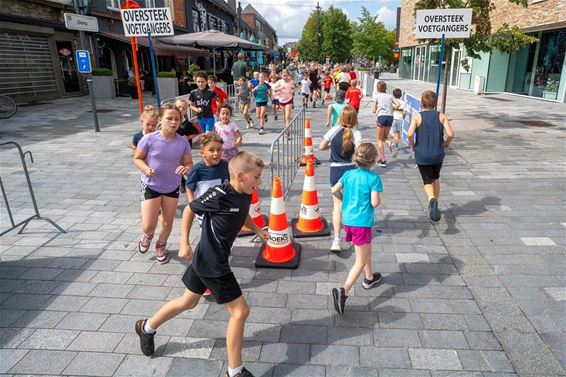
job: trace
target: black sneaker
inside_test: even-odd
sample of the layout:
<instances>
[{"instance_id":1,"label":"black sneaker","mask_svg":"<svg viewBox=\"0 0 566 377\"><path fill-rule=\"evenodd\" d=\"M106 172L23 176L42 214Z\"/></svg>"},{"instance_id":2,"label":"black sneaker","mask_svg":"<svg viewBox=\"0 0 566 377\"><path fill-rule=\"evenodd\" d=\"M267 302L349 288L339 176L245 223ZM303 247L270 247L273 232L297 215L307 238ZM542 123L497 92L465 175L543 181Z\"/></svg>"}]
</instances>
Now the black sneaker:
<instances>
[{"instance_id":1,"label":"black sneaker","mask_svg":"<svg viewBox=\"0 0 566 377\"><path fill-rule=\"evenodd\" d=\"M382 166L380 167L385 167L387 166L387 162L383 160L379 159L381 160L377 161L377 165Z\"/></svg>"},{"instance_id":2,"label":"black sneaker","mask_svg":"<svg viewBox=\"0 0 566 377\"><path fill-rule=\"evenodd\" d=\"M382 278L381 274L379 273L375 273L373 274L373 278L372 280L368 280L368 279L364 277L364 279L362 283L362 287L365 289L370 289L381 282Z\"/></svg>"},{"instance_id":3,"label":"black sneaker","mask_svg":"<svg viewBox=\"0 0 566 377\"><path fill-rule=\"evenodd\" d=\"M244 367L241 372L235 375L235 377L254 377L254 375ZM227 372L226 371L225 377L229 377L229 373Z\"/></svg>"},{"instance_id":4,"label":"black sneaker","mask_svg":"<svg viewBox=\"0 0 566 377\"><path fill-rule=\"evenodd\" d=\"M149 334L145 332L144 327L147 320L138 320L135 325L135 330L140 339L140 345L142 353L146 356L152 356L155 350L154 337L155 333L153 334Z\"/></svg>"},{"instance_id":5,"label":"black sneaker","mask_svg":"<svg viewBox=\"0 0 566 377\"><path fill-rule=\"evenodd\" d=\"M345 304L347 297L345 294L345 290L341 287L342 288L333 288L332 290L334 302L335 309L339 315L343 315L344 311Z\"/></svg>"},{"instance_id":6,"label":"black sneaker","mask_svg":"<svg viewBox=\"0 0 566 377\"><path fill-rule=\"evenodd\" d=\"M438 200L435 198L431 198L429 202L429 215L431 220L436 222L440 220L441 219L441 215L438 206Z\"/></svg>"}]
</instances>

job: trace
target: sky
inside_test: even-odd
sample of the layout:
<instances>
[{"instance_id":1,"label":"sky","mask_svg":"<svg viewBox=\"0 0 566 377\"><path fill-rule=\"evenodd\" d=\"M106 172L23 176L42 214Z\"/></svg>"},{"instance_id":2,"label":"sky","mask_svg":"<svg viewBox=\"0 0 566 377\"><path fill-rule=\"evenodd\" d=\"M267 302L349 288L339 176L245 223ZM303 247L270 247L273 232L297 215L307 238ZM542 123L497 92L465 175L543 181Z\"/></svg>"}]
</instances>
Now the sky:
<instances>
[{"instance_id":1,"label":"sky","mask_svg":"<svg viewBox=\"0 0 566 377\"><path fill-rule=\"evenodd\" d=\"M244 1L240 0L243 9L250 2L254 8L256 8L272 27L276 30L279 44L282 45L287 42L299 40L305 23L311 13L316 7L316 1L310 0L260 0ZM400 0L367 0L363 1L351 0L319 0L320 7L325 10L331 5L342 9L346 14L350 20L356 20L361 14L361 7L364 6L369 10L372 15L379 15L378 20L384 23L385 27L390 30L394 29L396 25L396 10L400 5Z\"/></svg>"}]
</instances>

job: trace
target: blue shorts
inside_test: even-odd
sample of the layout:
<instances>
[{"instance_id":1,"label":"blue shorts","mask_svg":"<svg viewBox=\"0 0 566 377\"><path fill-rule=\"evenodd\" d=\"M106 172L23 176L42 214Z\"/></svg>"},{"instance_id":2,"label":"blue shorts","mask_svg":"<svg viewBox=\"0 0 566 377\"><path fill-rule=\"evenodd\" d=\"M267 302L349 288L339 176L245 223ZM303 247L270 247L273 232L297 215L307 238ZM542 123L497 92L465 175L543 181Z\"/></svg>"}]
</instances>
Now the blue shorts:
<instances>
[{"instance_id":1,"label":"blue shorts","mask_svg":"<svg viewBox=\"0 0 566 377\"><path fill-rule=\"evenodd\" d=\"M210 132L214 130L215 117L208 117L206 118L200 118L198 119L199 125L200 125L203 132Z\"/></svg>"},{"instance_id":2,"label":"blue shorts","mask_svg":"<svg viewBox=\"0 0 566 377\"><path fill-rule=\"evenodd\" d=\"M393 116L385 115L381 115L383 116L378 116L377 121L377 126L380 127L391 127L393 123Z\"/></svg>"},{"instance_id":3,"label":"blue shorts","mask_svg":"<svg viewBox=\"0 0 566 377\"><path fill-rule=\"evenodd\" d=\"M404 119L394 119L392 126L391 132L402 132L403 120Z\"/></svg>"},{"instance_id":4,"label":"blue shorts","mask_svg":"<svg viewBox=\"0 0 566 377\"><path fill-rule=\"evenodd\" d=\"M256 108L262 107L266 107L267 105L267 101L261 102L257 102L256 100Z\"/></svg>"},{"instance_id":5,"label":"blue shorts","mask_svg":"<svg viewBox=\"0 0 566 377\"><path fill-rule=\"evenodd\" d=\"M330 169L330 182L331 186L333 186L338 182L345 172L353 169L357 166L353 165L339 166L331 166Z\"/></svg>"}]
</instances>

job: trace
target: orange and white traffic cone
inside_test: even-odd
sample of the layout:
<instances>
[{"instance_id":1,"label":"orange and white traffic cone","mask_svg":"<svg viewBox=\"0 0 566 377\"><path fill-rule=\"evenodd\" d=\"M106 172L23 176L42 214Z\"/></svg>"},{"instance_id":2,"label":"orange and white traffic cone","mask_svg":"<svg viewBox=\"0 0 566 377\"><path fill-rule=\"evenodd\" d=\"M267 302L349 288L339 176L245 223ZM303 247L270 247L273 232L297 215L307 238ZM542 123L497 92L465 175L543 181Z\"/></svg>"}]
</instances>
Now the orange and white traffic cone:
<instances>
[{"instance_id":1,"label":"orange and white traffic cone","mask_svg":"<svg viewBox=\"0 0 566 377\"><path fill-rule=\"evenodd\" d=\"M255 262L256 268L270 268L295 269L298 267L300 259L301 245L292 241L290 235L285 206L281 181L279 177L275 177L273 181L272 192L272 198L270 210L268 231L270 234L270 238L266 243L261 246L258 256Z\"/></svg>"},{"instance_id":2,"label":"orange and white traffic cone","mask_svg":"<svg viewBox=\"0 0 566 377\"><path fill-rule=\"evenodd\" d=\"M321 164L319 160L315 156L313 150L312 132L311 127L310 118L307 117L305 121L305 134L304 143L305 153L302 157L300 162L300 166L304 166L310 161L317 165Z\"/></svg>"},{"instance_id":3,"label":"orange and white traffic cone","mask_svg":"<svg viewBox=\"0 0 566 377\"><path fill-rule=\"evenodd\" d=\"M261 229L265 227L267 223L267 216L261 214L261 202L256 188L252 193L252 198L249 210L249 214L254 223ZM255 233L251 229L244 225L239 232L238 237L242 237L252 235Z\"/></svg>"},{"instance_id":4,"label":"orange and white traffic cone","mask_svg":"<svg viewBox=\"0 0 566 377\"><path fill-rule=\"evenodd\" d=\"M328 222L324 218L320 216L320 210L319 206L315 180L315 171L313 162L309 162L306 166L305 171L305 176L302 195L301 198L301 205L298 218L292 219L291 224L293 236L297 238L305 237L330 236L330 230Z\"/></svg>"}]
</instances>

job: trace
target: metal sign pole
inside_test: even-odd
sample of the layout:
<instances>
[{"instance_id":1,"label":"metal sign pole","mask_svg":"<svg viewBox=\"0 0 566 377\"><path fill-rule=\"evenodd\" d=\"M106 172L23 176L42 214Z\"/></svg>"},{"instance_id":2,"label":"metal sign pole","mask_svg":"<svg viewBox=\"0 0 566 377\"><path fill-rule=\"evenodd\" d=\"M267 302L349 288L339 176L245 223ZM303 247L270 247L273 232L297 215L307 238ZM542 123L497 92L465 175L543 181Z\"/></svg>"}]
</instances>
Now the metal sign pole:
<instances>
[{"instance_id":1,"label":"metal sign pole","mask_svg":"<svg viewBox=\"0 0 566 377\"><path fill-rule=\"evenodd\" d=\"M442 71L443 65L442 66L443 60L445 41L445 34L442 34L441 42L440 47L439 61L438 64L439 66L437 79L436 86L436 96L438 100L440 83L442 75Z\"/></svg>"},{"instance_id":2,"label":"metal sign pole","mask_svg":"<svg viewBox=\"0 0 566 377\"><path fill-rule=\"evenodd\" d=\"M159 109L160 105L160 99L158 83L156 65L155 61L155 57L152 42L152 38L151 33L148 33L149 46L150 56L151 65L152 69L152 73L155 91L156 103L157 108Z\"/></svg>"}]
</instances>

